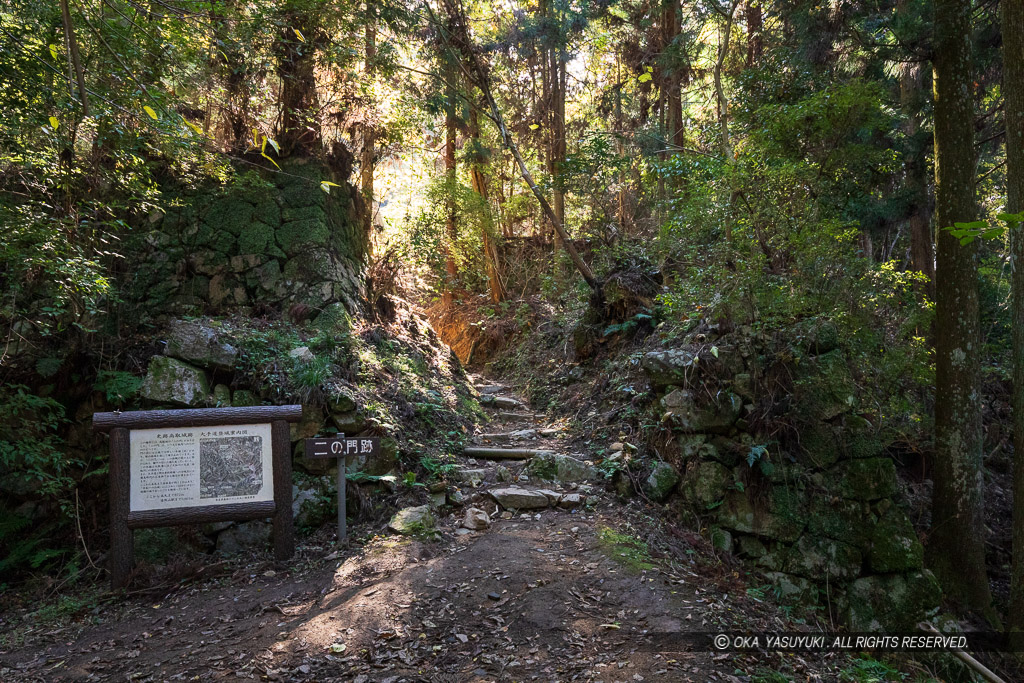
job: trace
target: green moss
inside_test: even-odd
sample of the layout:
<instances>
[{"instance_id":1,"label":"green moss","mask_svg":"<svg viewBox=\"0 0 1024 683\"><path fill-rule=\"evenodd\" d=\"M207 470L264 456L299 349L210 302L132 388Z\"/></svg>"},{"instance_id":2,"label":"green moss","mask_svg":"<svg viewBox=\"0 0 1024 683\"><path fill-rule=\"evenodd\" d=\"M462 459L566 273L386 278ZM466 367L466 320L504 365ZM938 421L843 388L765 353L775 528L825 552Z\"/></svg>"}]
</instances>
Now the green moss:
<instances>
[{"instance_id":1,"label":"green moss","mask_svg":"<svg viewBox=\"0 0 1024 683\"><path fill-rule=\"evenodd\" d=\"M601 549L607 555L631 571L639 573L641 571L655 569L648 546L645 542L606 526L601 526L598 530L598 538Z\"/></svg>"},{"instance_id":2,"label":"green moss","mask_svg":"<svg viewBox=\"0 0 1024 683\"><path fill-rule=\"evenodd\" d=\"M876 575L859 579L852 583L847 593L848 602L847 627L852 631L894 631L913 632L918 622L937 613L941 599L941 590L935 577L928 571L920 571L909 574Z\"/></svg>"},{"instance_id":3,"label":"green moss","mask_svg":"<svg viewBox=\"0 0 1024 683\"><path fill-rule=\"evenodd\" d=\"M865 514L861 503L845 499L834 499L823 493L811 495L808 519L808 529L811 533L833 539L842 540L862 548L867 548L871 532L871 521Z\"/></svg>"},{"instance_id":4,"label":"green moss","mask_svg":"<svg viewBox=\"0 0 1024 683\"><path fill-rule=\"evenodd\" d=\"M839 496L855 500L867 501L887 498L895 494L897 478L894 463L889 458L871 458L846 461L832 469L836 476L836 491Z\"/></svg>"},{"instance_id":5,"label":"green moss","mask_svg":"<svg viewBox=\"0 0 1024 683\"><path fill-rule=\"evenodd\" d=\"M268 246L273 245L274 241L274 229L264 223L258 221L254 221L244 229L238 237L238 245L239 253L244 254L258 254L262 255L266 253Z\"/></svg>"},{"instance_id":6,"label":"green moss","mask_svg":"<svg viewBox=\"0 0 1024 683\"><path fill-rule=\"evenodd\" d=\"M255 205L253 213L253 218L275 228L282 223L281 210L277 202L271 198L259 200Z\"/></svg>"},{"instance_id":7,"label":"green moss","mask_svg":"<svg viewBox=\"0 0 1024 683\"><path fill-rule=\"evenodd\" d=\"M874 527L871 537L870 562L872 570L885 573L920 569L923 565L923 548L907 515L894 505L888 509Z\"/></svg>"},{"instance_id":8,"label":"green moss","mask_svg":"<svg viewBox=\"0 0 1024 683\"><path fill-rule=\"evenodd\" d=\"M320 220L309 220L295 221L283 224L276 232L277 243L287 254L295 254L302 245L314 245L323 246L327 244L330 236L330 231L325 219Z\"/></svg>"},{"instance_id":9,"label":"green moss","mask_svg":"<svg viewBox=\"0 0 1024 683\"><path fill-rule=\"evenodd\" d=\"M254 207L250 204L235 197L226 197L215 200L204 215L204 222L216 230L222 230L236 236L240 235L254 220Z\"/></svg>"},{"instance_id":10,"label":"green moss","mask_svg":"<svg viewBox=\"0 0 1024 683\"><path fill-rule=\"evenodd\" d=\"M324 209L318 206L304 206L306 207L286 208L281 211L281 221L287 223L287 222L307 220L325 220L327 215Z\"/></svg>"},{"instance_id":11,"label":"green moss","mask_svg":"<svg viewBox=\"0 0 1024 683\"><path fill-rule=\"evenodd\" d=\"M318 182L312 181L301 181L297 180L287 185L283 188L281 193L287 207L306 207L315 206L324 207L327 199L327 194L323 192Z\"/></svg>"},{"instance_id":12,"label":"green moss","mask_svg":"<svg viewBox=\"0 0 1024 683\"><path fill-rule=\"evenodd\" d=\"M203 221L200 225L196 237L196 245L207 248L221 255L228 255L232 251L235 244L235 236L227 231L218 229Z\"/></svg>"}]
</instances>

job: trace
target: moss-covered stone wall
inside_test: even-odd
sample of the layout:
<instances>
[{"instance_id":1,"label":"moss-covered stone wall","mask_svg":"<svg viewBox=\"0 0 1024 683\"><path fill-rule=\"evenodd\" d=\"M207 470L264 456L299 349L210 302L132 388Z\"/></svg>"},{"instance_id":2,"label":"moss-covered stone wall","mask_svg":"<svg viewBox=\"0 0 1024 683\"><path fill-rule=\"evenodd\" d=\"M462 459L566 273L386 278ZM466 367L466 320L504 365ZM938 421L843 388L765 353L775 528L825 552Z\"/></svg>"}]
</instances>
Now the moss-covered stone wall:
<instances>
[{"instance_id":1,"label":"moss-covered stone wall","mask_svg":"<svg viewBox=\"0 0 1024 683\"><path fill-rule=\"evenodd\" d=\"M909 519L893 459L888 456L884 436L864 415L870 415L833 324L813 322L788 338L771 339L747 329L720 336L709 330L694 331L681 345L646 353L640 362L656 393L655 416L672 436L663 452L667 461L654 464L646 481L647 497L661 502L677 491L676 506L709 522L713 543L762 571L783 601L825 606L852 630L913 630L918 621L936 613L941 595L936 579L923 566L923 547Z\"/></svg>"},{"instance_id":2,"label":"moss-covered stone wall","mask_svg":"<svg viewBox=\"0 0 1024 683\"><path fill-rule=\"evenodd\" d=\"M338 301L354 314L362 294L362 276L368 238L361 226L362 202L353 187L333 177L330 168L310 159L284 160L280 173L241 171L231 183L194 188L166 187L164 208L150 216L146 230L137 232L129 251L134 262L126 275L126 292L130 301L148 310L195 314L223 312L233 308L263 305L286 311L293 303L320 309ZM326 193L320 185L324 180L339 183Z\"/></svg>"}]
</instances>

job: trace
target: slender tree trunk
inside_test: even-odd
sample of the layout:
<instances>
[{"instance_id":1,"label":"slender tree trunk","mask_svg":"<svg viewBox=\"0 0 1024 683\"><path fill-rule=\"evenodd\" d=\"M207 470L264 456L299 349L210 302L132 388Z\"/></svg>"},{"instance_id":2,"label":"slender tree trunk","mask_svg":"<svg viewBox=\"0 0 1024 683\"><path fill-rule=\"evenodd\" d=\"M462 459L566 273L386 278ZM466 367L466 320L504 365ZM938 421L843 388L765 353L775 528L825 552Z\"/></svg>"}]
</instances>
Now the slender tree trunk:
<instances>
[{"instance_id":1,"label":"slender tree trunk","mask_svg":"<svg viewBox=\"0 0 1024 683\"><path fill-rule=\"evenodd\" d=\"M928 541L928 562L949 597L967 608L989 611L991 604L984 549L981 405L979 308L975 241L964 245L946 229L956 222L971 222L977 217L975 198L975 171L972 85L971 0L935 0L934 82L936 197L938 236L936 306L936 372L935 459L933 479L932 524Z\"/></svg>"},{"instance_id":2,"label":"slender tree trunk","mask_svg":"<svg viewBox=\"0 0 1024 683\"><path fill-rule=\"evenodd\" d=\"M624 131L622 108L622 90L623 84L621 74L621 56L616 53L616 93L615 116L616 153L621 165L625 157L625 153L623 137ZM620 171L618 175L618 182L619 186L617 195L618 203L618 217L619 229L624 236L630 232L630 218L628 209L627 184L627 178L625 169L620 167Z\"/></svg>"},{"instance_id":3,"label":"slender tree trunk","mask_svg":"<svg viewBox=\"0 0 1024 683\"><path fill-rule=\"evenodd\" d=\"M1018 223L1010 225L1010 243L1012 262L1013 400L1014 444L1013 546L1008 623L1009 630L1019 632L1014 636L1019 642L1024 634L1024 233L1024 226ZM1001 3L1003 47L1003 85L1005 101L1007 177L1007 213L1020 213L1024 208L1024 3L1019 0L1005 0Z\"/></svg>"},{"instance_id":4,"label":"slender tree trunk","mask_svg":"<svg viewBox=\"0 0 1024 683\"><path fill-rule=\"evenodd\" d=\"M373 246L372 231L375 211L374 206L374 181L375 135L371 113L372 102L368 100L362 130L362 142L360 156L360 180L361 190L366 209L364 216L364 225L367 247L371 254ZM365 50L364 75L368 83L372 83L374 76L374 61L376 57L376 24L374 0L366 0Z\"/></svg>"},{"instance_id":5,"label":"slender tree trunk","mask_svg":"<svg viewBox=\"0 0 1024 683\"><path fill-rule=\"evenodd\" d=\"M251 138L248 128L248 93L245 87L246 83L244 58L232 35L238 23L232 15L236 10L233 0L226 0L211 5L211 21L213 34L211 49L211 58L212 66L219 75L224 85L224 100L220 105L221 114L223 118L225 145L228 149L244 148Z\"/></svg>"},{"instance_id":6,"label":"slender tree trunk","mask_svg":"<svg viewBox=\"0 0 1024 683\"><path fill-rule=\"evenodd\" d=\"M907 119L905 130L911 148L904 161L907 175L906 184L912 196L913 205L909 221L911 248L911 269L927 276L928 280L925 290L931 299L935 296L934 238L930 226L931 213L928 192L926 152L920 133L924 95L923 88L923 70L917 65L910 65L903 73L900 80L902 106Z\"/></svg>"},{"instance_id":7,"label":"slender tree trunk","mask_svg":"<svg viewBox=\"0 0 1024 683\"><path fill-rule=\"evenodd\" d=\"M470 108L469 121L469 132L473 145L473 151L470 173L473 190L481 197L485 206L489 206L489 198L487 178L484 171L480 138L479 117L476 106ZM490 231L485 227L482 231L483 255L489 286L490 295L492 302L497 303L503 300L505 295L500 259L496 243Z\"/></svg>"},{"instance_id":8,"label":"slender tree trunk","mask_svg":"<svg viewBox=\"0 0 1024 683\"><path fill-rule=\"evenodd\" d=\"M909 225L911 248L911 269L924 275L929 279L924 292L933 300L935 295L934 238L930 225L931 213L927 174L927 142L921 131L922 113L927 102L927 95L924 88L924 70L920 64L912 63L905 66L900 78L900 88L901 106L906 117L905 131L909 144L909 150L904 160L906 172L906 186L912 197L912 206ZM909 0L898 0L897 11L905 11Z\"/></svg>"},{"instance_id":9,"label":"slender tree trunk","mask_svg":"<svg viewBox=\"0 0 1024 683\"><path fill-rule=\"evenodd\" d=\"M515 141L508 129L492 92L489 71L480 61L474 48L466 20L460 5L454 0L442 0L442 7L452 22L449 35L454 47L459 50L468 67L469 75L484 96L503 143L512 155L523 179L541 206L542 212L562 239L565 250L576 268L592 291L592 301L596 307L604 307L603 285L576 250L543 193L537 185L525 162Z\"/></svg>"},{"instance_id":10,"label":"slender tree trunk","mask_svg":"<svg viewBox=\"0 0 1024 683\"><path fill-rule=\"evenodd\" d=\"M318 148L321 141L321 129L315 115L319 108L316 85L315 68L315 56L319 30L312 17L292 2L287 2L281 16L282 24L276 46L278 61L277 71L281 80L280 117L277 138L284 156L298 149L311 150Z\"/></svg>"},{"instance_id":11,"label":"slender tree trunk","mask_svg":"<svg viewBox=\"0 0 1024 683\"><path fill-rule=\"evenodd\" d=\"M665 90L667 141L671 150L670 154L678 154L677 148L684 146L684 134L681 90L683 65L677 59L670 59L666 66L663 86ZM677 0L664 0L662 10L662 26L663 60L668 59L668 55L674 52L674 44L680 35L680 8Z\"/></svg>"},{"instance_id":12,"label":"slender tree trunk","mask_svg":"<svg viewBox=\"0 0 1024 683\"><path fill-rule=\"evenodd\" d=\"M458 271L455 255L458 235L457 218L457 208L455 195L457 179L456 174L456 139L457 131L456 110L456 96L455 87L451 84L455 76L454 69L450 69L445 116L445 163L447 194L446 205L446 269L448 280L445 289L448 297L457 283Z\"/></svg>"},{"instance_id":13,"label":"slender tree trunk","mask_svg":"<svg viewBox=\"0 0 1024 683\"><path fill-rule=\"evenodd\" d=\"M761 4L760 0L746 0L745 9L745 17L747 28L747 46L746 67L752 67L759 62L763 53L763 21Z\"/></svg>"},{"instance_id":14,"label":"slender tree trunk","mask_svg":"<svg viewBox=\"0 0 1024 683\"><path fill-rule=\"evenodd\" d=\"M713 75L718 104L718 115L720 131L720 147L722 156L726 165L729 169L731 191L724 224L726 241L732 243L733 213L733 206L737 193L734 182L732 168L733 156L729 132L729 119L728 102L725 95L722 74L724 63L729 47L733 24L739 0L735 0L730 8L728 19L725 28L725 33L720 46L718 55L713 71Z\"/></svg>"},{"instance_id":15,"label":"slender tree trunk","mask_svg":"<svg viewBox=\"0 0 1024 683\"><path fill-rule=\"evenodd\" d=\"M82 107L82 112L85 117L90 115L89 101L84 79L84 72L82 68L77 40L75 36L74 29L71 19L68 0L60 0L60 6L65 37L65 44L74 73L77 80L79 97ZM69 77L69 90L70 88L70 75Z\"/></svg>"}]
</instances>

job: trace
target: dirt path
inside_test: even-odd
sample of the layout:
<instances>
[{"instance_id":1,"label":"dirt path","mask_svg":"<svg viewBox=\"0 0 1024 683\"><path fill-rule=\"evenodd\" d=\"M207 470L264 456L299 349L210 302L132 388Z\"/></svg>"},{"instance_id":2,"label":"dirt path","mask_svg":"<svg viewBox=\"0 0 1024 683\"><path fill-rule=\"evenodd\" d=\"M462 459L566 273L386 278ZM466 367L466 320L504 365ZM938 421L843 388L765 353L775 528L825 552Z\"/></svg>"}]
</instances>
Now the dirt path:
<instances>
[{"instance_id":1,"label":"dirt path","mask_svg":"<svg viewBox=\"0 0 1024 683\"><path fill-rule=\"evenodd\" d=\"M461 511L440 519L433 540L381 535L360 548L334 552L328 543L306 542L286 569L265 562L238 563L231 574L181 588L156 600L138 596L105 604L84 617L91 622L46 632L28 632L17 649L0 653L0 681L184 680L375 681L746 681L756 672L786 668L804 680L817 678L820 665L772 654L761 659L706 652L673 652L676 633L745 627L757 619L759 629L776 618L768 606L721 587L729 581L703 579L683 557L667 562L643 540L652 523L596 486L573 482L562 487L588 496L585 507L501 513L482 491L498 484L496 476L518 478L522 464L467 462L464 467L486 471L481 487L467 490L468 498L496 513L490 529L471 533L458 529ZM515 419L489 425L487 430L529 426ZM558 437L530 439L538 446L558 447Z\"/></svg>"}]
</instances>

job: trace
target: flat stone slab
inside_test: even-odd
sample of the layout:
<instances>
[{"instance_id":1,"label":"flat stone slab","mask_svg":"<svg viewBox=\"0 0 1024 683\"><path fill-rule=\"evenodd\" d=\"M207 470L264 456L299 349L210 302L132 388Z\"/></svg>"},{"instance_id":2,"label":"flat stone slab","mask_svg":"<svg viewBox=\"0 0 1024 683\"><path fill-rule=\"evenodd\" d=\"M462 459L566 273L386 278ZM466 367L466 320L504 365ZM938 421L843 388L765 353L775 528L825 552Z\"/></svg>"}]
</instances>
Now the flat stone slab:
<instances>
[{"instance_id":1,"label":"flat stone slab","mask_svg":"<svg viewBox=\"0 0 1024 683\"><path fill-rule=\"evenodd\" d=\"M543 491L527 489L521 487L514 486L491 490L489 493L494 500L504 508L521 510L546 508L549 504L549 498Z\"/></svg>"}]
</instances>

